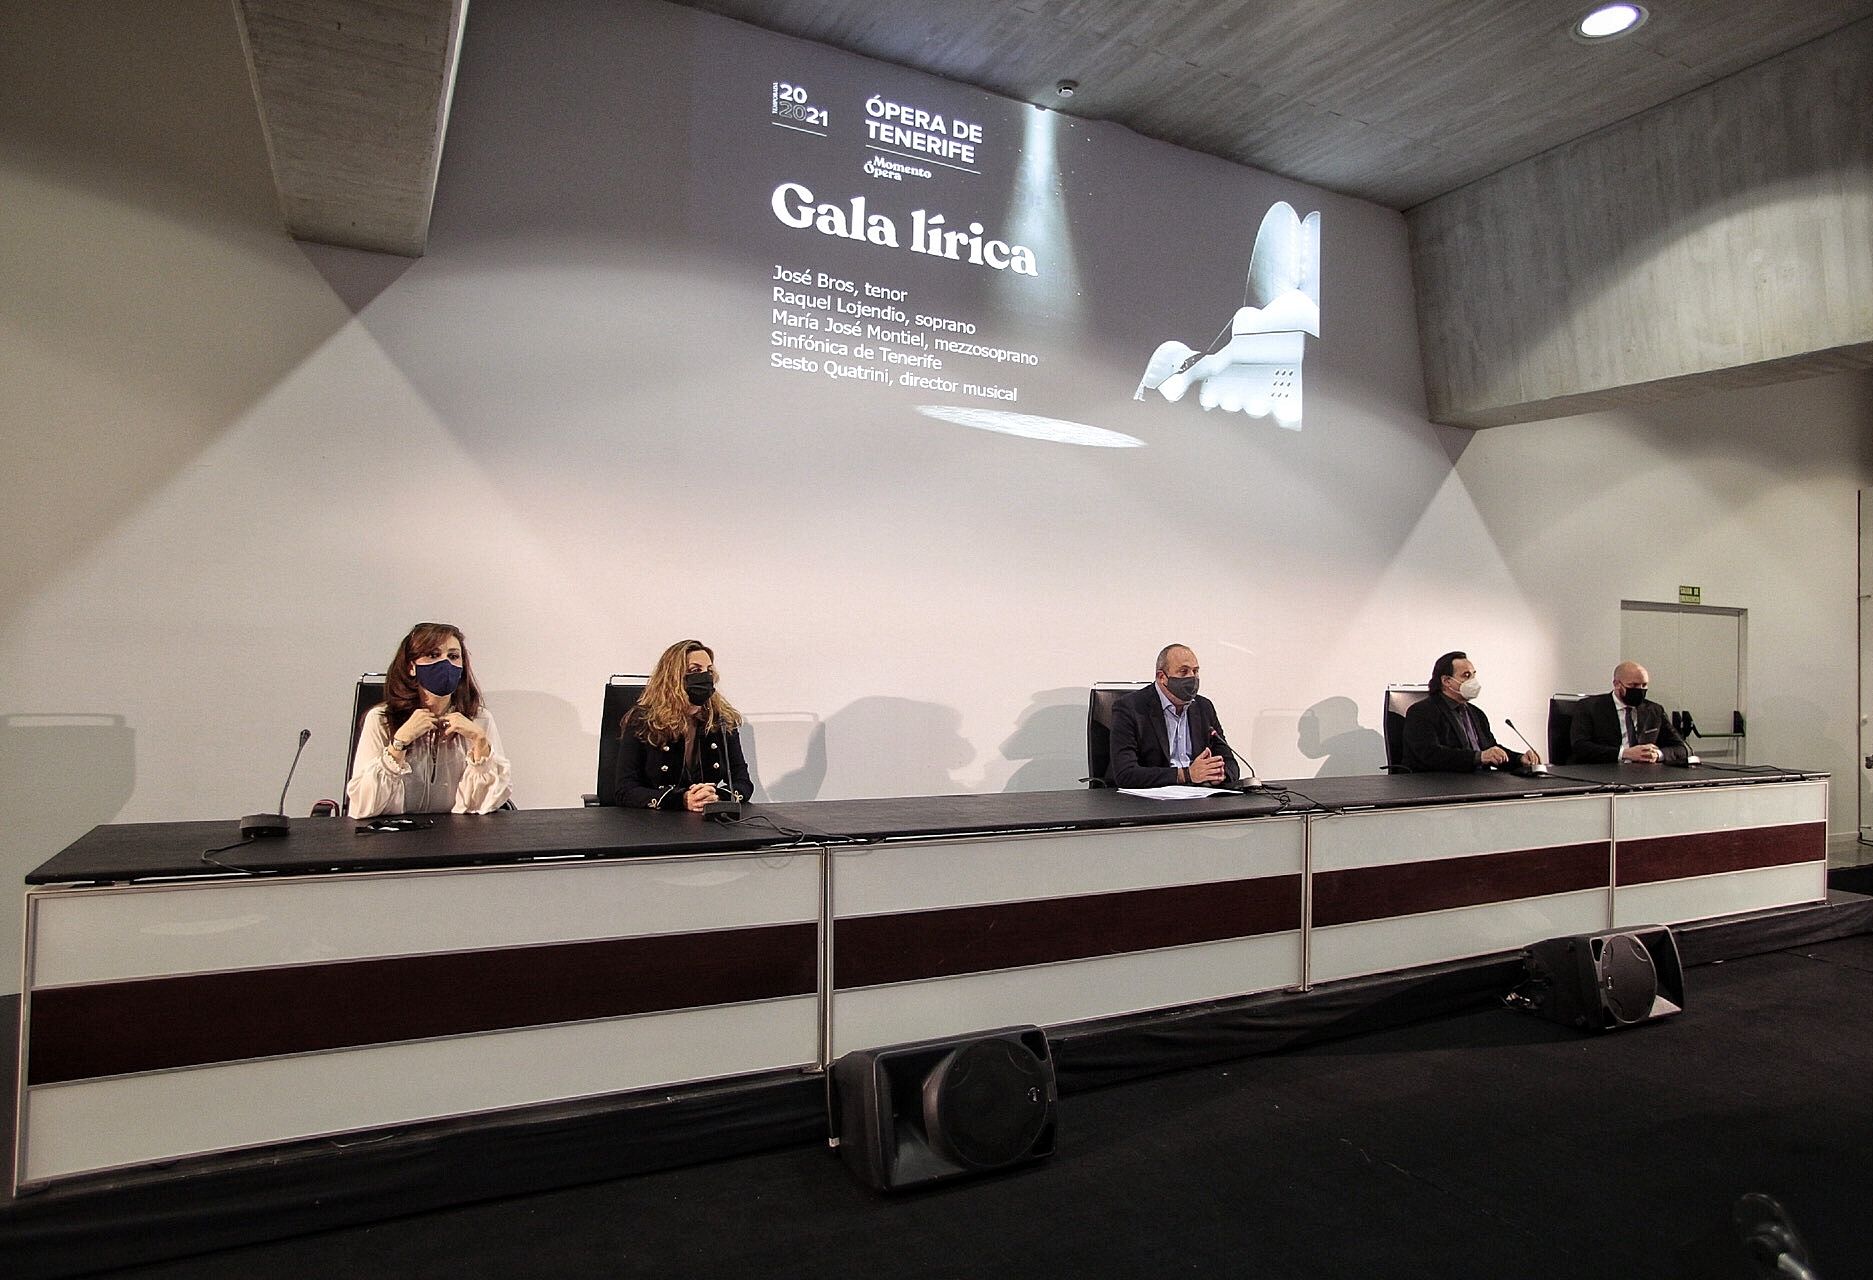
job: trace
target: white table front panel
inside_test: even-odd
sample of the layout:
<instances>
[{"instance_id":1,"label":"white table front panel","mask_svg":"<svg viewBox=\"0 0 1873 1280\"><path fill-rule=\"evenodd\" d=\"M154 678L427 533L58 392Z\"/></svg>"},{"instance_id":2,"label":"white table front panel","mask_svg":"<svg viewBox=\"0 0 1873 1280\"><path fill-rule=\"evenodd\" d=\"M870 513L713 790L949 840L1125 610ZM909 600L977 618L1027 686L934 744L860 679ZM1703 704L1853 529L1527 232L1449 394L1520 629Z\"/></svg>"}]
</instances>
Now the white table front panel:
<instances>
[{"instance_id":1,"label":"white table front panel","mask_svg":"<svg viewBox=\"0 0 1873 1280\"><path fill-rule=\"evenodd\" d=\"M1615 892L1615 924L1622 927L1650 924L1673 924L1821 901L1826 897L1826 864L1819 861L1727 872L1718 874L1620 887Z\"/></svg>"},{"instance_id":2,"label":"white table front panel","mask_svg":"<svg viewBox=\"0 0 1873 1280\"><path fill-rule=\"evenodd\" d=\"M427 872L400 872L132 887L40 890L29 897L33 923L32 985L36 988L239 969L814 921L820 908L819 854L815 851L659 860L606 861Z\"/></svg>"},{"instance_id":3,"label":"white table front panel","mask_svg":"<svg viewBox=\"0 0 1873 1280\"><path fill-rule=\"evenodd\" d=\"M1048 1026L1137 1012L1297 985L1300 981L1301 935L1291 932L1159 950L835 992L832 999L832 1056L855 1050L1028 1023Z\"/></svg>"},{"instance_id":4,"label":"white table front panel","mask_svg":"<svg viewBox=\"0 0 1873 1280\"><path fill-rule=\"evenodd\" d=\"M1312 863L1315 873L1603 841L1610 839L1610 813L1606 796L1583 795L1537 799L1430 805L1422 807L1363 811L1317 818L1312 825Z\"/></svg>"},{"instance_id":5,"label":"white table front panel","mask_svg":"<svg viewBox=\"0 0 1873 1280\"><path fill-rule=\"evenodd\" d=\"M32 1088L26 1094L24 1184L80 1173L370 1128L816 1063L819 1031L816 995L772 1001L252 1061Z\"/></svg>"},{"instance_id":6,"label":"white table front panel","mask_svg":"<svg viewBox=\"0 0 1873 1280\"><path fill-rule=\"evenodd\" d=\"M1821 822L1827 820L1827 785L1825 781L1673 789L1620 795L1616 798L1618 834L1622 840L1660 837L1723 830Z\"/></svg>"},{"instance_id":7,"label":"white table front panel","mask_svg":"<svg viewBox=\"0 0 1873 1280\"><path fill-rule=\"evenodd\" d=\"M1513 950L1544 938L1603 930L1608 924L1608 894L1604 888L1316 928L1311 933L1310 981L1318 983Z\"/></svg>"},{"instance_id":8,"label":"white table front panel","mask_svg":"<svg viewBox=\"0 0 1873 1280\"><path fill-rule=\"evenodd\" d=\"M1303 865L1304 822L1297 818L1257 819L871 846L858 850L836 849L831 856L835 914L846 917L1105 893L1301 873Z\"/></svg>"}]
</instances>

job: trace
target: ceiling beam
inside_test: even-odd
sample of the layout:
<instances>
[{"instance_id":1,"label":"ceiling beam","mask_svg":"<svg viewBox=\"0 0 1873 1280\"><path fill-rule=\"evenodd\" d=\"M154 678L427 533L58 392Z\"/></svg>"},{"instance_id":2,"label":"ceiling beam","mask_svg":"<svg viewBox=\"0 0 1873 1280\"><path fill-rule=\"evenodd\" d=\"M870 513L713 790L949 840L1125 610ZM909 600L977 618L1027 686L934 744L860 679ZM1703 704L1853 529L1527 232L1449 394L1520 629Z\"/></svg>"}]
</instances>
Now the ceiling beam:
<instances>
[{"instance_id":1,"label":"ceiling beam","mask_svg":"<svg viewBox=\"0 0 1873 1280\"><path fill-rule=\"evenodd\" d=\"M233 0L287 231L297 239L414 257L425 249L468 0Z\"/></svg>"},{"instance_id":2,"label":"ceiling beam","mask_svg":"<svg viewBox=\"0 0 1873 1280\"><path fill-rule=\"evenodd\" d=\"M1703 388L1746 385L1873 364L1873 109L1873 19L1869 19L1415 208L1408 215L1430 417L1444 424L1485 427L1649 402Z\"/></svg>"}]
</instances>

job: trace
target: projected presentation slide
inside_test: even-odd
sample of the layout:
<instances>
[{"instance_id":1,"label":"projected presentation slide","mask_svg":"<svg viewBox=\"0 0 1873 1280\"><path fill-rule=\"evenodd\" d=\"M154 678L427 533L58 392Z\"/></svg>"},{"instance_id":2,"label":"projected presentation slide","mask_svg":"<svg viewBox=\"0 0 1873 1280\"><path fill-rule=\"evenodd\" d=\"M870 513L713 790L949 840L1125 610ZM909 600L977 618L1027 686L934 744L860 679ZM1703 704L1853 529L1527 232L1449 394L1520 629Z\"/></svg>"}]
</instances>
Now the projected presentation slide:
<instances>
[{"instance_id":1,"label":"projected presentation slide","mask_svg":"<svg viewBox=\"0 0 1873 1280\"><path fill-rule=\"evenodd\" d=\"M1302 428L1306 344L1320 335L1320 214L1268 196L1271 179L1238 169L1195 202L1177 194L1191 180L1185 156L1116 129L745 28L698 77L691 136L693 225L743 272L749 307L735 351L757 350L782 397L809 385L905 402L925 417L976 428L1087 445L1134 446L1133 415L1242 414L1244 429Z\"/></svg>"}]
</instances>

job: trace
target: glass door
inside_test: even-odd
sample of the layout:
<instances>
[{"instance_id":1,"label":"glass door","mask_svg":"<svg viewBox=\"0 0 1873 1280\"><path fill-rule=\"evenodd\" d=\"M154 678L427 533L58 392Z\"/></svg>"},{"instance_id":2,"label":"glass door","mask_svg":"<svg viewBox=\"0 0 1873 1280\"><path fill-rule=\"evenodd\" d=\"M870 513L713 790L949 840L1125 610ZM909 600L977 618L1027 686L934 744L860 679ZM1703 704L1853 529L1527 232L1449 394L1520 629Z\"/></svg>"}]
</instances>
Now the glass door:
<instances>
[{"instance_id":1,"label":"glass door","mask_svg":"<svg viewBox=\"0 0 1873 1280\"><path fill-rule=\"evenodd\" d=\"M1746 763L1745 666L1746 610L1637 601L1621 601L1621 658L1640 662L1651 674L1651 697L1671 712L1689 712L1696 734L1686 736L1690 749L1707 760Z\"/></svg>"}]
</instances>

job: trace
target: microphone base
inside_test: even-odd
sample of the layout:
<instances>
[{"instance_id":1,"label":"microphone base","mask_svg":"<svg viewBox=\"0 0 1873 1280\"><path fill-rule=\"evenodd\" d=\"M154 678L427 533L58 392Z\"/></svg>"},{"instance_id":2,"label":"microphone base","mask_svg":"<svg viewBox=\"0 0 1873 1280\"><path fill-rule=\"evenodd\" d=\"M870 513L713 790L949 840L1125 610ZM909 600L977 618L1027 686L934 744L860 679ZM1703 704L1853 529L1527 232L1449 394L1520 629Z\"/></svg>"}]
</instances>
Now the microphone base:
<instances>
[{"instance_id":1,"label":"microphone base","mask_svg":"<svg viewBox=\"0 0 1873 1280\"><path fill-rule=\"evenodd\" d=\"M284 814L254 814L245 816L240 820L239 829L243 839L283 837L289 834L289 820Z\"/></svg>"},{"instance_id":2,"label":"microphone base","mask_svg":"<svg viewBox=\"0 0 1873 1280\"><path fill-rule=\"evenodd\" d=\"M718 800L705 803L700 811L705 818L721 821L738 820L744 817L744 802L738 800Z\"/></svg>"}]
</instances>

